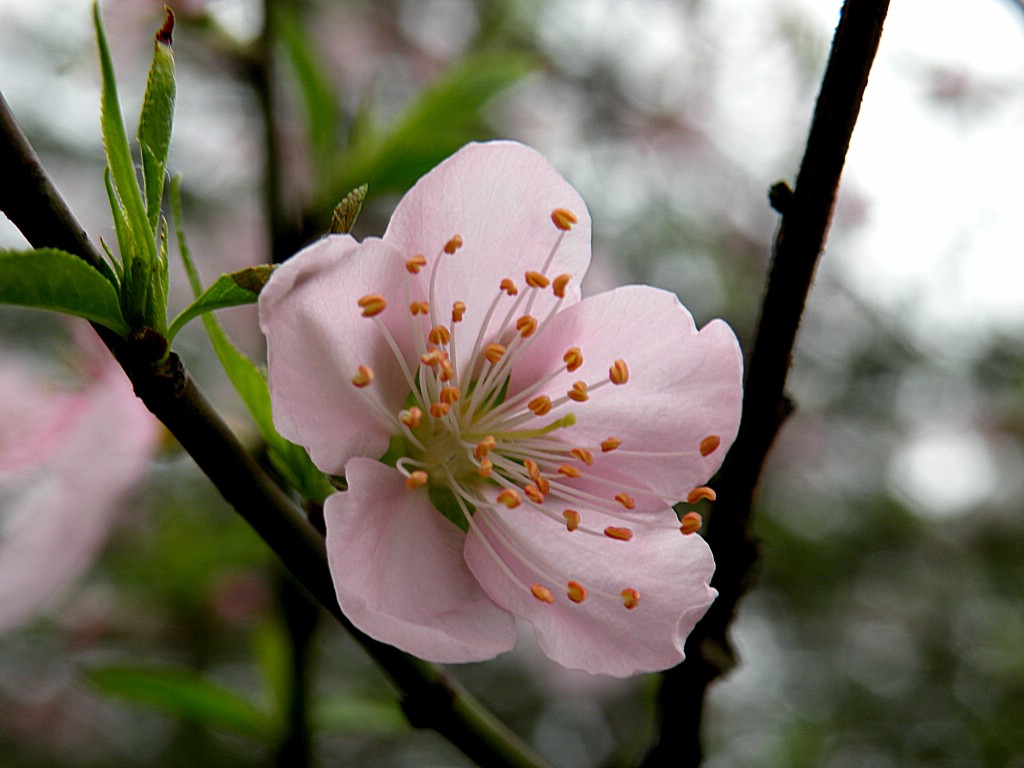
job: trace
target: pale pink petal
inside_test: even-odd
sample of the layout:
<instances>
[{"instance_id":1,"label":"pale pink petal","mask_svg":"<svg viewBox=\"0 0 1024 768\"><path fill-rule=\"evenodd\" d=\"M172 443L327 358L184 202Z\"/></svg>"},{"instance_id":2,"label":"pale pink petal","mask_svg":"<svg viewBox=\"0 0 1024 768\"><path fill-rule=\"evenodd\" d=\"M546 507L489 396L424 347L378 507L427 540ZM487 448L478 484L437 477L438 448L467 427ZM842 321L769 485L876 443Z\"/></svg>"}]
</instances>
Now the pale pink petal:
<instances>
[{"instance_id":1,"label":"pale pink petal","mask_svg":"<svg viewBox=\"0 0 1024 768\"><path fill-rule=\"evenodd\" d=\"M390 436L398 431L383 413L398 414L410 389L400 363L374 319L363 317L357 301L370 293L385 296L389 307L377 317L390 332L408 365L416 358L410 338L410 317L405 306L403 261L394 249L374 238L360 244L346 234L322 238L280 266L261 293L259 301L260 326L267 338L269 381L275 426L284 437L309 449L313 461L325 472L340 474L347 460L354 456L380 457L387 449ZM361 364L373 370L373 384L360 390L351 383Z\"/></svg>"},{"instance_id":2,"label":"pale pink petal","mask_svg":"<svg viewBox=\"0 0 1024 768\"><path fill-rule=\"evenodd\" d=\"M477 528L468 535L465 550L470 569L496 603L533 623L543 652L565 667L621 677L668 668L682 661L684 639L717 595L708 585L715 566L710 550L700 536L679 534L674 513L666 507L656 519L665 526L639 528L630 542L573 532L524 505L513 510L488 510L476 516ZM565 592L570 578L588 589L588 597L580 604L570 601ZM513 582L488 551L475 530L480 530L521 583ZM522 587L536 582L551 590L555 602L543 603ZM584 520L600 528L617 521L592 510L581 510ZM628 611L621 600L622 589L633 588L641 595L638 606ZM504 538L494 531L494 519L505 520ZM535 570L523 564L532 560Z\"/></svg>"},{"instance_id":3,"label":"pale pink petal","mask_svg":"<svg viewBox=\"0 0 1024 768\"><path fill-rule=\"evenodd\" d=\"M529 292L536 293L530 313L539 318L545 316L556 300L551 289L526 289L524 275L527 270L541 270L560 235L550 217L556 208L570 209L580 221L565 235L547 272L549 279L564 273L573 275L566 291L565 305L578 301L580 282L590 262L591 222L584 200L539 153L516 142L495 142L468 145L429 172L403 197L391 219L383 240L395 246L406 258L421 253L430 263L417 278L426 298L432 265L444 246L455 235L462 237L463 245L454 255L444 255L437 276L434 307L438 321L449 325L452 303L462 301L468 306L463 321L458 325L454 342L460 367L465 364L491 302L498 294L502 278L512 278L522 297L517 314L524 314ZM505 295L483 341L491 341L497 326L515 300Z\"/></svg>"},{"instance_id":4,"label":"pale pink petal","mask_svg":"<svg viewBox=\"0 0 1024 768\"><path fill-rule=\"evenodd\" d=\"M339 603L346 616L366 634L427 660L444 663L475 661L491 658L512 648L516 635L513 617L490 601L467 568L462 556L463 532L431 506L425 490L409 491L399 471L370 459L353 458L345 467L349 490L329 497L325 505L328 557Z\"/></svg>"},{"instance_id":5,"label":"pale pink petal","mask_svg":"<svg viewBox=\"0 0 1024 768\"><path fill-rule=\"evenodd\" d=\"M109 357L107 368L87 390L71 398L59 393L45 393L50 397L54 420L63 424L57 441L51 434L22 433L21 438L30 443L38 439L47 449L32 468L22 465L0 483L0 490L5 500L0 529L0 631L10 629L54 601L93 562L127 500L143 478L159 436L159 424L134 395L130 383ZM18 407L19 393L5 391L0 394L0 409ZM37 380L35 395L46 390Z\"/></svg>"},{"instance_id":6,"label":"pale pink petal","mask_svg":"<svg viewBox=\"0 0 1024 768\"><path fill-rule=\"evenodd\" d=\"M713 321L698 332L690 315L672 293L644 286L628 286L588 298L558 314L537 333L536 341L513 369L510 397L560 366L566 349L578 346L583 352L584 366L571 373L566 371L539 390L555 400L563 396L576 380L587 382L592 391L586 403L569 402L552 411L551 419L570 411L577 417L577 424L554 434L556 439L593 450L596 458L593 468L582 467L584 474L609 472L628 477L666 500L677 501L716 472L738 429L742 391L742 358L736 338L725 322ZM618 358L627 362L629 379L621 387L608 383L610 367ZM623 441L619 449L602 454L599 444L611 435ZM717 437L720 445L706 456L701 454L701 442L712 435Z\"/></svg>"}]
</instances>

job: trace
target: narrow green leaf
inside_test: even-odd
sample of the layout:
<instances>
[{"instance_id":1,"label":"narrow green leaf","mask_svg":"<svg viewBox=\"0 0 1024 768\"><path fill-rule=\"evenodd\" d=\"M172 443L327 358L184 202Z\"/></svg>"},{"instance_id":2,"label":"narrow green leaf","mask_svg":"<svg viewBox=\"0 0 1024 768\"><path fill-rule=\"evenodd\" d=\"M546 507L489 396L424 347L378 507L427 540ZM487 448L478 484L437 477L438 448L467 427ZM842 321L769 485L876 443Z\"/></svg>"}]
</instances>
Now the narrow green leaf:
<instances>
[{"instance_id":1,"label":"narrow green leaf","mask_svg":"<svg viewBox=\"0 0 1024 768\"><path fill-rule=\"evenodd\" d=\"M57 311L82 317L101 324L124 337L131 331L123 317L114 285L102 273L72 254L56 249L38 249L33 251L0 250L0 303L19 305Z\"/></svg>"},{"instance_id":2,"label":"narrow green leaf","mask_svg":"<svg viewBox=\"0 0 1024 768\"><path fill-rule=\"evenodd\" d=\"M368 185L364 184L347 194L334 208L330 230L331 234L347 234L351 232L360 213L368 191Z\"/></svg>"},{"instance_id":3,"label":"narrow green leaf","mask_svg":"<svg viewBox=\"0 0 1024 768\"><path fill-rule=\"evenodd\" d=\"M326 477L315 466L304 449L284 439L273 425L268 382L264 371L234 346L213 314L205 313L202 317L208 336L221 364L253 419L267 447L269 457L273 466L289 484L310 500L321 502L335 490ZM182 230L179 177L172 178L171 201L180 251L187 275L194 293L198 297L203 293L201 282Z\"/></svg>"},{"instance_id":4,"label":"narrow green leaf","mask_svg":"<svg viewBox=\"0 0 1024 768\"><path fill-rule=\"evenodd\" d=\"M138 139L141 151L148 223L155 237L158 231L166 170L171 138L176 91L175 66L171 43L174 24L174 15L170 8L166 7L166 22L155 35L153 60L149 71L145 95L138 130Z\"/></svg>"},{"instance_id":5,"label":"narrow green leaf","mask_svg":"<svg viewBox=\"0 0 1024 768\"><path fill-rule=\"evenodd\" d=\"M278 736L279 726L274 720L238 694L216 684L194 671L171 667L107 666L85 670L85 679L98 691L131 703L155 709L176 717L200 722L207 726L270 742Z\"/></svg>"},{"instance_id":6,"label":"narrow green leaf","mask_svg":"<svg viewBox=\"0 0 1024 768\"><path fill-rule=\"evenodd\" d=\"M185 309L173 320L167 333L168 343L172 340L180 329L191 320L205 313L219 309L250 304L257 300L260 291L276 267L272 265L260 265L245 268L234 273L221 275L217 280L198 296L194 302Z\"/></svg>"}]
</instances>

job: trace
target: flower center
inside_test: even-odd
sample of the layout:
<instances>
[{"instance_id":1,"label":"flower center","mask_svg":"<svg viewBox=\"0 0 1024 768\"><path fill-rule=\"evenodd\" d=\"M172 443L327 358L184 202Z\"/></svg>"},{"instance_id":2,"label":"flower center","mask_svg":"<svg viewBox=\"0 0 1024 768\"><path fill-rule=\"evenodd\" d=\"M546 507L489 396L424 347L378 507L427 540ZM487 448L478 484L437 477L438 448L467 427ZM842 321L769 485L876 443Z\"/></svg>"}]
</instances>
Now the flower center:
<instances>
[{"instance_id":1,"label":"flower center","mask_svg":"<svg viewBox=\"0 0 1024 768\"><path fill-rule=\"evenodd\" d=\"M567 407L583 409L595 391L627 384L631 374L624 359L611 360L607 375L595 381L577 380L559 396L547 395L551 381L583 368L585 354L579 346L566 349L561 364L514 392L510 392L511 374L516 363L528 357L540 331L561 309L571 274L548 275L561 244L578 219L568 210L558 209L550 215L558 235L540 269L525 271L522 291L510 276L501 280L488 307L470 307L462 300L454 301L450 315L437 304L437 275L442 262L453 257L464 244L459 234L447 241L432 261L417 253L405 262L407 319L417 358L413 367L380 316L388 301L378 293L362 296L357 305L376 325L399 364L409 390L405 408L393 415L371 396L366 400L393 424L404 448L394 462L412 491L426 487L436 507L465 530L472 529L507 577L544 604L556 600L548 584L563 584L566 598L577 605L590 597L617 600L629 610L639 605L639 592L626 583L616 592L585 587L555 563L541 562L531 554L530 538L540 535L592 535L629 543L636 528L653 527L634 512L638 498L666 503L643 485L626 486L591 470L604 455L619 449L623 441L612 434L596 445L574 445L571 439L577 416ZM517 524L505 513L525 505L558 523L558 527ZM478 312L481 319L475 338L457 341L466 312ZM369 391L374 379L373 370L361 364L351 382L357 389ZM591 527L580 509L594 510L620 524ZM678 528L686 535L700 528L700 517L691 512ZM539 302L549 307L539 319L534 313L539 297L550 289L556 300ZM718 447L718 437L708 435L698 448L705 456Z\"/></svg>"}]
</instances>

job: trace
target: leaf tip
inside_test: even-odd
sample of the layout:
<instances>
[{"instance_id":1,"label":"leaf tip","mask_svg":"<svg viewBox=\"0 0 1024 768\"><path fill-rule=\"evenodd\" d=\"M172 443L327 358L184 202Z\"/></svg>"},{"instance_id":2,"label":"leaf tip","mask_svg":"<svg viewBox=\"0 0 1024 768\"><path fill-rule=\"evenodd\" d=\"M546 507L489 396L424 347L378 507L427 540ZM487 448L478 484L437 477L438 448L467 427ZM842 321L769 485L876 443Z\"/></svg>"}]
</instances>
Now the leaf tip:
<instances>
[{"instance_id":1,"label":"leaf tip","mask_svg":"<svg viewBox=\"0 0 1024 768\"><path fill-rule=\"evenodd\" d=\"M164 23L155 35L155 43L168 46L172 46L172 35L175 22L175 18L172 9L168 6L164 6L166 17Z\"/></svg>"}]
</instances>

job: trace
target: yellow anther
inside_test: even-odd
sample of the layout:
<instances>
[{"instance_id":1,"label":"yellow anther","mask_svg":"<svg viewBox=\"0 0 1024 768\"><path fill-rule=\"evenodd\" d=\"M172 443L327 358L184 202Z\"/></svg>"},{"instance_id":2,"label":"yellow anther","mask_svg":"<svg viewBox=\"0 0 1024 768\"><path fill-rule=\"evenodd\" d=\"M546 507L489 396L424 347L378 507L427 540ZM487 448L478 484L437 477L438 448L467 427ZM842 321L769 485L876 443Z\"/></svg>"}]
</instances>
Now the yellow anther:
<instances>
[{"instance_id":1,"label":"yellow anther","mask_svg":"<svg viewBox=\"0 0 1024 768\"><path fill-rule=\"evenodd\" d=\"M566 527L568 531L575 531L578 527L580 523L580 516L579 511L568 509L563 511L563 516L566 521Z\"/></svg>"},{"instance_id":2,"label":"yellow anther","mask_svg":"<svg viewBox=\"0 0 1024 768\"><path fill-rule=\"evenodd\" d=\"M572 347L567 351L563 357L563 360L566 364L566 370L569 372L574 372L582 366L584 361L581 349L577 347Z\"/></svg>"},{"instance_id":3,"label":"yellow anther","mask_svg":"<svg viewBox=\"0 0 1024 768\"><path fill-rule=\"evenodd\" d=\"M710 435L701 440L699 447L699 449L701 456L705 457L716 451L722 441L719 435Z\"/></svg>"},{"instance_id":4,"label":"yellow anther","mask_svg":"<svg viewBox=\"0 0 1024 768\"><path fill-rule=\"evenodd\" d=\"M482 460L488 453L496 447L496 440L492 435L488 435L476 445L474 453L475 458Z\"/></svg>"},{"instance_id":5,"label":"yellow anther","mask_svg":"<svg viewBox=\"0 0 1024 768\"><path fill-rule=\"evenodd\" d=\"M707 486L699 486L691 491L687 497L687 503L694 504L705 499L711 501L715 501L717 497L714 490Z\"/></svg>"},{"instance_id":6,"label":"yellow anther","mask_svg":"<svg viewBox=\"0 0 1024 768\"><path fill-rule=\"evenodd\" d=\"M430 330L428 334L428 340L434 344L449 344L451 336L449 329L442 325L437 325Z\"/></svg>"},{"instance_id":7,"label":"yellow anther","mask_svg":"<svg viewBox=\"0 0 1024 768\"><path fill-rule=\"evenodd\" d=\"M483 351L483 357L493 364L497 363L505 353L506 349L502 344L492 343L486 346Z\"/></svg>"},{"instance_id":8,"label":"yellow anther","mask_svg":"<svg viewBox=\"0 0 1024 768\"><path fill-rule=\"evenodd\" d=\"M569 478L579 478L581 475L581 471L576 467L566 464L562 464L557 470L558 473Z\"/></svg>"},{"instance_id":9,"label":"yellow anther","mask_svg":"<svg viewBox=\"0 0 1024 768\"><path fill-rule=\"evenodd\" d=\"M435 348L421 355L420 359L423 364L435 369L446 359L443 351Z\"/></svg>"},{"instance_id":10,"label":"yellow anther","mask_svg":"<svg viewBox=\"0 0 1024 768\"><path fill-rule=\"evenodd\" d=\"M449 386L445 386L440 390L439 397L442 402L451 406L461 398L461 392L457 387Z\"/></svg>"},{"instance_id":11,"label":"yellow anther","mask_svg":"<svg viewBox=\"0 0 1024 768\"><path fill-rule=\"evenodd\" d=\"M452 314L452 322L455 323L462 321L467 308L465 303L461 301L457 301L453 303Z\"/></svg>"},{"instance_id":12,"label":"yellow anther","mask_svg":"<svg viewBox=\"0 0 1024 768\"><path fill-rule=\"evenodd\" d=\"M450 255L454 254L457 250L463 246L463 240L460 235L456 234L446 243L443 249L445 253Z\"/></svg>"},{"instance_id":13,"label":"yellow anther","mask_svg":"<svg viewBox=\"0 0 1024 768\"><path fill-rule=\"evenodd\" d=\"M550 491L550 482L546 478L542 477L538 477L535 482L542 494L546 496Z\"/></svg>"},{"instance_id":14,"label":"yellow anther","mask_svg":"<svg viewBox=\"0 0 1024 768\"><path fill-rule=\"evenodd\" d=\"M530 588L531 592L536 599L549 604L554 602L554 598L550 590L539 584L533 584Z\"/></svg>"},{"instance_id":15,"label":"yellow anther","mask_svg":"<svg viewBox=\"0 0 1024 768\"><path fill-rule=\"evenodd\" d=\"M576 402L584 402L588 400L589 396L586 383L582 381L578 381L573 384L572 389L567 391L567 396L572 400Z\"/></svg>"},{"instance_id":16,"label":"yellow anther","mask_svg":"<svg viewBox=\"0 0 1024 768\"><path fill-rule=\"evenodd\" d=\"M565 298L565 290L571 279L571 275L567 274L561 274L552 281L552 287L554 295L558 298Z\"/></svg>"},{"instance_id":17,"label":"yellow anther","mask_svg":"<svg viewBox=\"0 0 1024 768\"><path fill-rule=\"evenodd\" d=\"M493 462L487 458L481 460L480 465L477 470L478 473L482 478L489 478L493 471Z\"/></svg>"},{"instance_id":18,"label":"yellow anther","mask_svg":"<svg viewBox=\"0 0 1024 768\"><path fill-rule=\"evenodd\" d=\"M527 484L523 490L526 496L532 501L537 504L542 504L545 498L544 494L533 484Z\"/></svg>"},{"instance_id":19,"label":"yellow anther","mask_svg":"<svg viewBox=\"0 0 1024 768\"><path fill-rule=\"evenodd\" d=\"M524 462L524 467L532 480L536 482L539 477L540 479L540 469L538 464L533 459L526 459Z\"/></svg>"},{"instance_id":20,"label":"yellow anther","mask_svg":"<svg viewBox=\"0 0 1024 768\"><path fill-rule=\"evenodd\" d=\"M587 589L575 581L569 581L567 584L567 594L570 600L575 603L582 603L587 597Z\"/></svg>"},{"instance_id":21,"label":"yellow anther","mask_svg":"<svg viewBox=\"0 0 1024 768\"><path fill-rule=\"evenodd\" d=\"M549 278L537 271L527 271L525 274L525 280L528 286L535 288L546 288L550 283Z\"/></svg>"},{"instance_id":22,"label":"yellow anther","mask_svg":"<svg viewBox=\"0 0 1024 768\"><path fill-rule=\"evenodd\" d=\"M436 402L430 405L429 413L435 418L441 418L445 416L449 413L451 407L448 403L442 402Z\"/></svg>"},{"instance_id":23,"label":"yellow anther","mask_svg":"<svg viewBox=\"0 0 1024 768\"><path fill-rule=\"evenodd\" d=\"M593 455L590 451L583 448L573 448L570 452L571 454L587 466L592 466L594 461Z\"/></svg>"},{"instance_id":24,"label":"yellow anther","mask_svg":"<svg viewBox=\"0 0 1024 768\"><path fill-rule=\"evenodd\" d=\"M509 278L503 278L500 283L499 288L510 296L514 296L518 294L518 289L514 282Z\"/></svg>"},{"instance_id":25,"label":"yellow anther","mask_svg":"<svg viewBox=\"0 0 1024 768\"><path fill-rule=\"evenodd\" d=\"M621 359L616 359L609 370L609 377L612 383L616 385L621 385L626 383L629 378L629 371L626 362Z\"/></svg>"},{"instance_id":26,"label":"yellow anther","mask_svg":"<svg viewBox=\"0 0 1024 768\"><path fill-rule=\"evenodd\" d=\"M624 541L630 541L633 537L633 533L631 529L624 527L608 526L603 531L606 536L613 539Z\"/></svg>"},{"instance_id":27,"label":"yellow anther","mask_svg":"<svg viewBox=\"0 0 1024 768\"><path fill-rule=\"evenodd\" d=\"M438 378L443 382L451 381L454 377L454 369L449 360L447 359L442 359L440 363L441 372Z\"/></svg>"},{"instance_id":28,"label":"yellow anther","mask_svg":"<svg viewBox=\"0 0 1024 768\"><path fill-rule=\"evenodd\" d=\"M428 474L423 471L414 471L406 478L405 483L409 489L415 489L423 486L427 484L429 480Z\"/></svg>"},{"instance_id":29,"label":"yellow anther","mask_svg":"<svg viewBox=\"0 0 1024 768\"><path fill-rule=\"evenodd\" d=\"M516 329L523 338L527 338L535 332L538 326L538 321L533 316L525 315L516 320Z\"/></svg>"},{"instance_id":30,"label":"yellow anther","mask_svg":"<svg viewBox=\"0 0 1024 768\"><path fill-rule=\"evenodd\" d=\"M634 509L636 505L634 499L627 492L621 492L615 495L614 499L624 507L625 509L630 510Z\"/></svg>"},{"instance_id":31,"label":"yellow anther","mask_svg":"<svg viewBox=\"0 0 1024 768\"><path fill-rule=\"evenodd\" d=\"M703 522L701 515L696 512L687 512L680 520L680 533L687 535L697 532L702 526Z\"/></svg>"},{"instance_id":32,"label":"yellow anther","mask_svg":"<svg viewBox=\"0 0 1024 768\"><path fill-rule=\"evenodd\" d=\"M429 303L426 301L418 301L410 303L409 308L410 312L413 316L429 314Z\"/></svg>"},{"instance_id":33,"label":"yellow anther","mask_svg":"<svg viewBox=\"0 0 1024 768\"><path fill-rule=\"evenodd\" d=\"M415 429L420 423L423 415L422 410L415 406L413 406L406 410L401 411L399 415L400 420L404 425L410 429Z\"/></svg>"},{"instance_id":34,"label":"yellow anther","mask_svg":"<svg viewBox=\"0 0 1024 768\"><path fill-rule=\"evenodd\" d=\"M631 588L627 588L622 590L620 594L622 598L624 607L631 610L637 607L640 599L640 593L635 589Z\"/></svg>"},{"instance_id":35,"label":"yellow anther","mask_svg":"<svg viewBox=\"0 0 1024 768\"><path fill-rule=\"evenodd\" d=\"M516 489L506 488L499 493L496 498L497 502L503 505L509 509L513 509L517 507L521 504L521 498L519 493Z\"/></svg>"},{"instance_id":36,"label":"yellow anther","mask_svg":"<svg viewBox=\"0 0 1024 768\"><path fill-rule=\"evenodd\" d=\"M527 405L528 409L538 416L543 416L550 412L552 405L551 399L547 395L542 395L531 400Z\"/></svg>"},{"instance_id":37,"label":"yellow anther","mask_svg":"<svg viewBox=\"0 0 1024 768\"><path fill-rule=\"evenodd\" d=\"M560 230L565 231L571 230L572 226L578 223L578 219L574 213L564 208L557 208L551 214L552 223Z\"/></svg>"},{"instance_id":38,"label":"yellow anther","mask_svg":"<svg viewBox=\"0 0 1024 768\"><path fill-rule=\"evenodd\" d=\"M621 446L622 442L619 438L612 436L601 442L601 450L606 453L614 450Z\"/></svg>"},{"instance_id":39,"label":"yellow anther","mask_svg":"<svg viewBox=\"0 0 1024 768\"><path fill-rule=\"evenodd\" d=\"M362 317L372 317L383 312L387 305L386 299L382 296L378 294L367 294L358 299L357 304L362 310Z\"/></svg>"},{"instance_id":40,"label":"yellow anther","mask_svg":"<svg viewBox=\"0 0 1024 768\"><path fill-rule=\"evenodd\" d=\"M425 256L418 254L408 259L405 263L405 267L408 272L412 274L418 274L421 268L425 266L427 263Z\"/></svg>"},{"instance_id":41,"label":"yellow anther","mask_svg":"<svg viewBox=\"0 0 1024 768\"><path fill-rule=\"evenodd\" d=\"M372 383L374 376L373 371L368 367L364 365L358 365L357 373L351 380L353 385L360 388L366 387Z\"/></svg>"}]
</instances>

